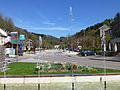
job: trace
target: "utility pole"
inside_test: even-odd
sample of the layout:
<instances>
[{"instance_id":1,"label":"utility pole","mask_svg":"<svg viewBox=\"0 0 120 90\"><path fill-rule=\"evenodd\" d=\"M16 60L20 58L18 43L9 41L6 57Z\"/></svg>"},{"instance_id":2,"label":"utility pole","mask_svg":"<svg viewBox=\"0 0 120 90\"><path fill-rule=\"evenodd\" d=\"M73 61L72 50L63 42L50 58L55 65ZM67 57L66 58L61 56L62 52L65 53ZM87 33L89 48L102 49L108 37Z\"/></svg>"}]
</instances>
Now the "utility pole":
<instances>
[{"instance_id":1,"label":"utility pole","mask_svg":"<svg viewBox=\"0 0 120 90\"><path fill-rule=\"evenodd\" d=\"M17 58L16 62L18 62L18 31L17 34Z\"/></svg>"},{"instance_id":2,"label":"utility pole","mask_svg":"<svg viewBox=\"0 0 120 90\"><path fill-rule=\"evenodd\" d=\"M105 54L106 50L106 45L105 34L103 34L103 41L104 53L104 73L106 76L106 63L105 56L106 52Z\"/></svg>"},{"instance_id":3,"label":"utility pole","mask_svg":"<svg viewBox=\"0 0 120 90\"><path fill-rule=\"evenodd\" d=\"M42 46L42 38L43 37L39 36L39 50ZM41 53L41 50L40 51Z\"/></svg>"},{"instance_id":4,"label":"utility pole","mask_svg":"<svg viewBox=\"0 0 120 90\"><path fill-rule=\"evenodd\" d=\"M70 28L69 33L71 33L72 29L73 16L72 13L72 6L70 6ZM71 37L70 40L70 46L73 50L73 42L72 37L70 36L68 37Z\"/></svg>"}]
</instances>

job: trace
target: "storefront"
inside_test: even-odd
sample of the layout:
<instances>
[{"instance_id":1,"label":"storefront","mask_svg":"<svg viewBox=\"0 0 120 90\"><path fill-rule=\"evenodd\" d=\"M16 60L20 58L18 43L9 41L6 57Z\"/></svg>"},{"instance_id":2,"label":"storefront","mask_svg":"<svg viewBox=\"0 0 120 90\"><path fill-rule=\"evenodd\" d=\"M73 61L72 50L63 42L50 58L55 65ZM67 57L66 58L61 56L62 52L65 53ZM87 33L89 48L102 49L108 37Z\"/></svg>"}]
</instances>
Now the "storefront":
<instances>
[{"instance_id":1,"label":"storefront","mask_svg":"<svg viewBox=\"0 0 120 90\"><path fill-rule=\"evenodd\" d=\"M109 50L117 52L120 52L120 38L114 38L116 39L112 39L110 44L109 45Z\"/></svg>"}]
</instances>

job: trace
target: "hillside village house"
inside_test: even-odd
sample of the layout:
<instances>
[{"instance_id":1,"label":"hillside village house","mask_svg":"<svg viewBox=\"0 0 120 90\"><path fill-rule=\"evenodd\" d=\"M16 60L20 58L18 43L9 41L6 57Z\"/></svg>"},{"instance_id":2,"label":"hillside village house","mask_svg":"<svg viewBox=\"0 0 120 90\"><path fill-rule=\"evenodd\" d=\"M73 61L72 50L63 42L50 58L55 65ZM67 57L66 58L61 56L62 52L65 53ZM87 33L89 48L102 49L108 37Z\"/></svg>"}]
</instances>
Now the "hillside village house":
<instances>
[{"instance_id":1,"label":"hillside village house","mask_svg":"<svg viewBox=\"0 0 120 90\"><path fill-rule=\"evenodd\" d=\"M109 48L109 51L115 51L115 52L120 52L120 16L119 19L117 19L117 21L114 19L114 21L111 24L112 27L111 28L106 25L104 25L98 29L100 30L100 37L101 37L101 39L102 39L103 35L108 34L112 36L112 38L110 42L108 48ZM101 46L103 46L103 42L101 42ZM102 41L102 40L101 41Z\"/></svg>"},{"instance_id":2,"label":"hillside village house","mask_svg":"<svg viewBox=\"0 0 120 90\"><path fill-rule=\"evenodd\" d=\"M15 54L17 51L17 44L12 44L11 41L11 37L9 32L5 30L0 29L0 46L4 46L6 48L14 48L15 50Z\"/></svg>"},{"instance_id":3,"label":"hillside village house","mask_svg":"<svg viewBox=\"0 0 120 90\"><path fill-rule=\"evenodd\" d=\"M110 33L113 37L111 41L111 49L112 47L114 51L119 52L120 52L120 17L116 18L115 18L111 25L112 25L112 28L110 29ZM114 49L114 47L115 47L115 48Z\"/></svg>"},{"instance_id":4,"label":"hillside village house","mask_svg":"<svg viewBox=\"0 0 120 90\"><path fill-rule=\"evenodd\" d=\"M34 42L30 39L26 39L21 41L22 50L28 51L29 50L33 50L34 46Z\"/></svg>"},{"instance_id":5,"label":"hillside village house","mask_svg":"<svg viewBox=\"0 0 120 90\"><path fill-rule=\"evenodd\" d=\"M8 42L10 42L10 35L7 31L0 29L0 45L3 45L7 43Z\"/></svg>"},{"instance_id":6,"label":"hillside village house","mask_svg":"<svg viewBox=\"0 0 120 90\"><path fill-rule=\"evenodd\" d=\"M105 24L103 26L99 28L99 32L101 40L101 45L102 49L104 46L104 42L103 37L104 37L106 32L111 28ZM106 45L104 49L106 52Z\"/></svg>"}]
</instances>

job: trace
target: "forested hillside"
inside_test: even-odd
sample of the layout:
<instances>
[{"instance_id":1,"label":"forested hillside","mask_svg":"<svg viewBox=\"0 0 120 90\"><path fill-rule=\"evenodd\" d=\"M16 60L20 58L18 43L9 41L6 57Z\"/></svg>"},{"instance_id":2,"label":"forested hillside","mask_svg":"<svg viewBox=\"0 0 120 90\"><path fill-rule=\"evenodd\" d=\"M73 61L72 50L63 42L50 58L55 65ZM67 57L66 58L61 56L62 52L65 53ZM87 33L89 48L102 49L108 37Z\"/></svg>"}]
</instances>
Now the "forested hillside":
<instances>
[{"instance_id":1,"label":"forested hillside","mask_svg":"<svg viewBox=\"0 0 120 90\"><path fill-rule=\"evenodd\" d=\"M39 41L39 36L42 36L43 40L43 47L46 48L52 48L54 45L59 44L59 39L55 37L47 35L41 34L31 33L26 30L15 26L13 20L11 18L5 17L1 14L0 15L0 28L7 31L12 32L18 32L18 35L23 34L25 35L26 39L32 39L34 42L34 47L38 47L39 46L39 42L38 39Z\"/></svg>"},{"instance_id":2,"label":"forested hillside","mask_svg":"<svg viewBox=\"0 0 120 90\"><path fill-rule=\"evenodd\" d=\"M82 46L85 48L100 48L101 46L101 41L99 33L99 28L105 24L110 27L111 27L111 22L114 20L112 19L107 19L101 23L96 24L87 28L82 30L74 35L73 36L75 39L76 40L80 43L78 44Z\"/></svg>"},{"instance_id":3,"label":"forested hillside","mask_svg":"<svg viewBox=\"0 0 120 90\"><path fill-rule=\"evenodd\" d=\"M115 21L117 24L120 19L120 13L117 13L115 17L113 19L111 18L112 19L107 19L100 23L98 23L85 29L81 30L75 34L71 36L65 38L63 42L61 42L61 48L65 48L63 47L70 48L75 48L80 45L81 46L84 48L101 48L101 39L99 33L100 35L99 28L105 24L111 28L111 29L113 28L112 25L113 20L115 24ZM106 34L106 44L108 44L108 42L115 36L112 36L108 34ZM116 33L115 37L117 35Z\"/></svg>"}]
</instances>

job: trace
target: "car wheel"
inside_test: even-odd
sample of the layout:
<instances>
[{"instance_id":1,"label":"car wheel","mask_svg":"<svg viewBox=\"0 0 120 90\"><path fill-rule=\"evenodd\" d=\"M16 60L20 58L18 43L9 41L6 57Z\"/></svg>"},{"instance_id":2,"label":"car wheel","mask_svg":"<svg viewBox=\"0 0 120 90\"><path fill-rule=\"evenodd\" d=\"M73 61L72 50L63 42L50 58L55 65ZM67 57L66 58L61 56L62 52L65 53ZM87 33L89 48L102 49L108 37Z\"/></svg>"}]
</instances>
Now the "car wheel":
<instances>
[{"instance_id":1,"label":"car wheel","mask_svg":"<svg viewBox=\"0 0 120 90\"><path fill-rule=\"evenodd\" d=\"M87 56L87 54L84 55Z\"/></svg>"}]
</instances>

